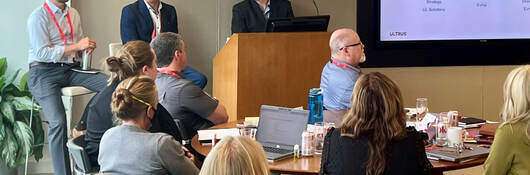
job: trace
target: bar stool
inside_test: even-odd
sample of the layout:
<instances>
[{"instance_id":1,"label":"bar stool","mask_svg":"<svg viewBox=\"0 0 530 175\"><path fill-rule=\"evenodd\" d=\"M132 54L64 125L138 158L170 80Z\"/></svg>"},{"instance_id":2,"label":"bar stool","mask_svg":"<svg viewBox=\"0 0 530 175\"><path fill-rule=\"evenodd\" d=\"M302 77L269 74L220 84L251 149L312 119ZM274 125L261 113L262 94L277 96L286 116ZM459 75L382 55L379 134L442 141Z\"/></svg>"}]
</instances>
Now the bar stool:
<instances>
[{"instance_id":1,"label":"bar stool","mask_svg":"<svg viewBox=\"0 0 530 175\"><path fill-rule=\"evenodd\" d=\"M62 94L62 98L65 109L66 117L68 132L68 136L70 136L73 128L75 127L76 123L80 120L86 106L88 102L95 94L95 93L81 86L72 86L70 87L65 87L61 89Z\"/></svg>"}]
</instances>

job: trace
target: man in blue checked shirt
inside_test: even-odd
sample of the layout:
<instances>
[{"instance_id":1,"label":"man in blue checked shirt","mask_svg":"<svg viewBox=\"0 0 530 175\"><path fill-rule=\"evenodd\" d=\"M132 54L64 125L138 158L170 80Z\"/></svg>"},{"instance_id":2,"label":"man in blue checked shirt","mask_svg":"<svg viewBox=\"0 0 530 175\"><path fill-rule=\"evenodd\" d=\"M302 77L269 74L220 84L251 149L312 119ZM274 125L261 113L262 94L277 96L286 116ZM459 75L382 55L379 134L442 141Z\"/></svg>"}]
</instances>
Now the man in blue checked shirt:
<instances>
[{"instance_id":1,"label":"man in blue checked shirt","mask_svg":"<svg viewBox=\"0 0 530 175\"><path fill-rule=\"evenodd\" d=\"M49 148L53 163L54 173L58 175L67 175L71 174L70 161L66 147L67 137L67 131L66 116L61 97L61 88L69 86L82 86L93 91L98 92L104 88L106 84L107 76L101 73L91 74L83 73L72 71L72 68L79 67L76 61L80 52L86 52L90 54L96 47L96 42L87 37L83 37L79 13L74 9L66 5L67 0L46 0L44 4L36 8L29 17L27 23L27 30L30 40L29 55L28 62L30 67L27 81L30 91L42 108L44 115L49 122L48 134Z\"/></svg>"}]
</instances>

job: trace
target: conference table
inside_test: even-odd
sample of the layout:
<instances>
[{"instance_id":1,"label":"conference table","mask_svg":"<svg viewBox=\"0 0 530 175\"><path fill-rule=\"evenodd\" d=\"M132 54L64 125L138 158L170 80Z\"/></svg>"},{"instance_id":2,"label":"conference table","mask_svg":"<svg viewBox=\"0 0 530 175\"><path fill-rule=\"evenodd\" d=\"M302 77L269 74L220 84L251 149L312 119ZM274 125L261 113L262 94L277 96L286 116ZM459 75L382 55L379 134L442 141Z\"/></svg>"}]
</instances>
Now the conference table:
<instances>
[{"instance_id":1,"label":"conference table","mask_svg":"<svg viewBox=\"0 0 530 175\"><path fill-rule=\"evenodd\" d=\"M269 162L269 167L272 172L294 174L316 174L320 171L321 155L313 155L315 156L302 157L299 159L290 158L277 161L273 162ZM456 170L475 166L483 164L487 158L480 158L458 163L441 160L429 160L433 166L432 175L442 175L444 171ZM192 139L191 145L196 151L205 156L209 153L211 149L211 145L200 145L197 134ZM244 120L238 120L229 122L212 127L211 129L236 128L238 124L242 124Z\"/></svg>"}]
</instances>

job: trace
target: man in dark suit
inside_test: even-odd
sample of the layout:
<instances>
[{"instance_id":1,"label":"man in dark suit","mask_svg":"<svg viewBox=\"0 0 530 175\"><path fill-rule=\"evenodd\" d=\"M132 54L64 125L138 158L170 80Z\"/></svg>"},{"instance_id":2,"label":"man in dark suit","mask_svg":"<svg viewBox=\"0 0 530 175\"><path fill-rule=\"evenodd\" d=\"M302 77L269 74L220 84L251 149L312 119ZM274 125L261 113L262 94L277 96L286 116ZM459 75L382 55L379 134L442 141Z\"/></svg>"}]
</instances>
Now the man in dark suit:
<instances>
[{"instance_id":1,"label":"man in dark suit","mask_svg":"<svg viewBox=\"0 0 530 175\"><path fill-rule=\"evenodd\" d=\"M290 2L287 0L245 0L233 6L232 27L232 33L265 32L266 22L268 19L281 18L290 18L294 17L293 11Z\"/></svg>"},{"instance_id":2,"label":"man in dark suit","mask_svg":"<svg viewBox=\"0 0 530 175\"><path fill-rule=\"evenodd\" d=\"M176 12L174 7L159 0L139 0L122 8L122 14L121 18L120 31L122 42L124 44L129 41L136 40L142 40L150 43L153 38L163 32L171 32L178 33L178 24ZM187 66L182 72L184 78L191 81L202 89L206 86L207 80L206 76L191 67Z\"/></svg>"}]
</instances>

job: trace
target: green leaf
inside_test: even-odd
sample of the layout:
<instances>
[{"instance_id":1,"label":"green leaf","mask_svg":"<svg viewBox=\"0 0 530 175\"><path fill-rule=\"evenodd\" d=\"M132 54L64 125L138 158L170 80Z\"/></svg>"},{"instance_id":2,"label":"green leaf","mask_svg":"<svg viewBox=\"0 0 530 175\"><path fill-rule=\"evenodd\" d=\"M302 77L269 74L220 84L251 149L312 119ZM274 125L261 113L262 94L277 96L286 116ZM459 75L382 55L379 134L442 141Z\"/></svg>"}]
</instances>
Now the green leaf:
<instances>
[{"instance_id":1,"label":"green leaf","mask_svg":"<svg viewBox=\"0 0 530 175\"><path fill-rule=\"evenodd\" d=\"M1 152L1 156L4 162L7 166L11 168L15 168L17 166L16 163L16 155L18 148L17 140L16 139L11 129L7 128L9 129L6 129L6 137L3 142L0 148Z\"/></svg>"},{"instance_id":2,"label":"green leaf","mask_svg":"<svg viewBox=\"0 0 530 175\"><path fill-rule=\"evenodd\" d=\"M1 112L6 118L9 122L14 123L14 111L12 105L7 100L0 103L0 108Z\"/></svg>"},{"instance_id":3,"label":"green leaf","mask_svg":"<svg viewBox=\"0 0 530 175\"><path fill-rule=\"evenodd\" d=\"M15 108L16 111L22 111L31 110L32 106L32 102L30 98L26 96L22 97L14 97L12 103ZM33 107L38 109L39 107L36 103Z\"/></svg>"},{"instance_id":4,"label":"green leaf","mask_svg":"<svg viewBox=\"0 0 530 175\"><path fill-rule=\"evenodd\" d=\"M20 69L17 70L13 73L9 75L6 79L4 86L2 86L2 92L3 90L3 89L12 84L13 84L13 83L18 75L18 74L20 71Z\"/></svg>"},{"instance_id":5,"label":"green leaf","mask_svg":"<svg viewBox=\"0 0 530 175\"><path fill-rule=\"evenodd\" d=\"M2 76L0 78L0 87L3 87L5 82L5 78L6 77Z\"/></svg>"},{"instance_id":6,"label":"green leaf","mask_svg":"<svg viewBox=\"0 0 530 175\"><path fill-rule=\"evenodd\" d=\"M28 72L26 72L22 77L20 81L20 86L19 86L21 91L25 92L29 92L29 87L28 89L27 82Z\"/></svg>"},{"instance_id":7,"label":"green leaf","mask_svg":"<svg viewBox=\"0 0 530 175\"><path fill-rule=\"evenodd\" d=\"M1 58L0 59L0 76L3 76L5 73L7 69L7 58L5 57Z\"/></svg>"},{"instance_id":8,"label":"green leaf","mask_svg":"<svg viewBox=\"0 0 530 175\"><path fill-rule=\"evenodd\" d=\"M8 86L3 89L2 89L1 93L5 94L9 94L13 96L19 97L21 96L25 96L25 94L19 90L20 89L13 84L9 84ZM9 98L8 100L10 100Z\"/></svg>"},{"instance_id":9,"label":"green leaf","mask_svg":"<svg viewBox=\"0 0 530 175\"><path fill-rule=\"evenodd\" d=\"M22 159L25 159L25 156L30 153L31 149L32 148L34 139L33 134L29 126L25 123L20 121L16 121L13 128L14 134L16 138L17 142L19 146L17 157L17 160L21 158L22 156Z\"/></svg>"},{"instance_id":10,"label":"green leaf","mask_svg":"<svg viewBox=\"0 0 530 175\"><path fill-rule=\"evenodd\" d=\"M3 118L4 118L2 114L0 112L0 143L2 143L3 139L4 141L5 133L5 127L3 122ZM0 145L1 147L1 144Z\"/></svg>"},{"instance_id":11,"label":"green leaf","mask_svg":"<svg viewBox=\"0 0 530 175\"><path fill-rule=\"evenodd\" d=\"M44 142L45 137L43 128L42 127L42 121L39 115L40 114L38 111L34 111L33 116L32 124L31 128L34 135L34 144L33 148L32 153L36 161L39 161L43 156L43 152L42 154Z\"/></svg>"}]
</instances>

